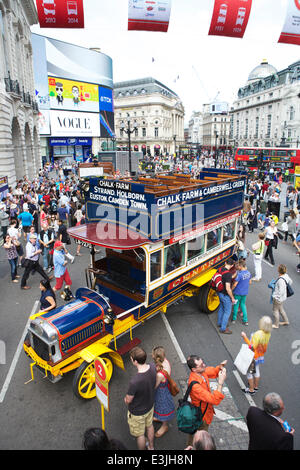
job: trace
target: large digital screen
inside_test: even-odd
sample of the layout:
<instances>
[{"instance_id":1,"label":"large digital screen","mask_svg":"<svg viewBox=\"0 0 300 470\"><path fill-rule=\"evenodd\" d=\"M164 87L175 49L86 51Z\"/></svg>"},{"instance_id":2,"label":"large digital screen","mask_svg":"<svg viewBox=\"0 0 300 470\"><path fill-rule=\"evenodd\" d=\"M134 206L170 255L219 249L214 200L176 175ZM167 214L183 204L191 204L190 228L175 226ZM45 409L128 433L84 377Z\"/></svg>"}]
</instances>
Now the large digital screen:
<instances>
[{"instance_id":1,"label":"large digital screen","mask_svg":"<svg viewBox=\"0 0 300 470\"><path fill-rule=\"evenodd\" d=\"M55 109L90 112L99 112L99 100L98 85L52 77L48 77L49 91L50 108Z\"/></svg>"},{"instance_id":2,"label":"large digital screen","mask_svg":"<svg viewBox=\"0 0 300 470\"><path fill-rule=\"evenodd\" d=\"M115 137L114 118L114 111L113 92L111 89L104 87L99 86L99 101L100 117L100 121L101 137L106 138L110 138Z\"/></svg>"}]
</instances>

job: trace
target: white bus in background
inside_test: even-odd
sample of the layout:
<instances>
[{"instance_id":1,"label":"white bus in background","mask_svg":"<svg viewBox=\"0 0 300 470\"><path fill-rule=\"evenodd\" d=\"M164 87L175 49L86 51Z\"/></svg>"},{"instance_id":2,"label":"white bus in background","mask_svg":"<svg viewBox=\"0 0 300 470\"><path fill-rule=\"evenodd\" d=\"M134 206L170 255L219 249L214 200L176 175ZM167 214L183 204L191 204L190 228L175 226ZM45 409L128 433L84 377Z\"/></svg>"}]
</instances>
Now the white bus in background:
<instances>
[{"instance_id":1,"label":"white bus in background","mask_svg":"<svg viewBox=\"0 0 300 470\"><path fill-rule=\"evenodd\" d=\"M227 14L227 10L228 8L227 4L221 4L220 6L219 15L217 21L217 23L221 23L225 24Z\"/></svg>"},{"instance_id":2,"label":"white bus in background","mask_svg":"<svg viewBox=\"0 0 300 470\"><path fill-rule=\"evenodd\" d=\"M47 15L52 14L50 15L55 15L56 13L55 9L56 5L54 0L43 0L43 5L42 3L44 10L44 14Z\"/></svg>"},{"instance_id":3,"label":"white bus in background","mask_svg":"<svg viewBox=\"0 0 300 470\"><path fill-rule=\"evenodd\" d=\"M246 8L242 7L241 6L238 10L237 18L236 21L236 25L240 24L241 26L243 23L245 18L246 12Z\"/></svg>"},{"instance_id":4,"label":"white bus in background","mask_svg":"<svg viewBox=\"0 0 300 470\"><path fill-rule=\"evenodd\" d=\"M72 15L78 15L77 1L68 1L67 4L68 15L74 14Z\"/></svg>"}]
</instances>

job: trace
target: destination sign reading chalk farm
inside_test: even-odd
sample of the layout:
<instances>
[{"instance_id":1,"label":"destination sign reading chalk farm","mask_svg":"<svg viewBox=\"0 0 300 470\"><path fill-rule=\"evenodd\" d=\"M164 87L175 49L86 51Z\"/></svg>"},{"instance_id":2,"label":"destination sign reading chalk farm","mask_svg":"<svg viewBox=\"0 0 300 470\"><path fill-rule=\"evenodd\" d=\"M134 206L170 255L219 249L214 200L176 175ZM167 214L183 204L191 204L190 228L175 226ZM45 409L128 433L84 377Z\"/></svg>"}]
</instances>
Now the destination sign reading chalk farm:
<instances>
[{"instance_id":1,"label":"destination sign reading chalk farm","mask_svg":"<svg viewBox=\"0 0 300 470\"><path fill-rule=\"evenodd\" d=\"M176 204L194 199L212 195L222 192L224 192L244 187L244 180L237 180L239 181L227 182L223 184L219 184L203 188L180 193L164 197L158 198L156 202L159 207L171 204Z\"/></svg>"}]
</instances>

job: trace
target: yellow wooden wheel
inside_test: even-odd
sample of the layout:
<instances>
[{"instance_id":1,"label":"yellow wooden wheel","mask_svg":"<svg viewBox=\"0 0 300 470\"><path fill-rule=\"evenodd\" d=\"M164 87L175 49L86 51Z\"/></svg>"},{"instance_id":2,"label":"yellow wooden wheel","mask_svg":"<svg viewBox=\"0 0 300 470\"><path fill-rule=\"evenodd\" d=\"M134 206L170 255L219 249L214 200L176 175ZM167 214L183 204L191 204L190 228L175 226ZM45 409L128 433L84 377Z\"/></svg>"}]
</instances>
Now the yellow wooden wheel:
<instances>
[{"instance_id":1,"label":"yellow wooden wheel","mask_svg":"<svg viewBox=\"0 0 300 470\"><path fill-rule=\"evenodd\" d=\"M215 290L211 289L209 283L207 283L200 288L199 293L199 298L198 302L199 308L202 312L209 314L213 313L214 312L218 309L219 305L219 297Z\"/></svg>"},{"instance_id":2,"label":"yellow wooden wheel","mask_svg":"<svg viewBox=\"0 0 300 470\"><path fill-rule=\"evenodd\" d=\"M74 393L77 397L82 399L89 400L95 398L96 394L95 379L95 373L94 362L89 363L84 361L76 371L73 382L73 389ZM113 367L112 362L106 357L101 357L104 361L107 367L108 372L107 376L108 382L112 375Z\"/></svg>"}]
</instances>

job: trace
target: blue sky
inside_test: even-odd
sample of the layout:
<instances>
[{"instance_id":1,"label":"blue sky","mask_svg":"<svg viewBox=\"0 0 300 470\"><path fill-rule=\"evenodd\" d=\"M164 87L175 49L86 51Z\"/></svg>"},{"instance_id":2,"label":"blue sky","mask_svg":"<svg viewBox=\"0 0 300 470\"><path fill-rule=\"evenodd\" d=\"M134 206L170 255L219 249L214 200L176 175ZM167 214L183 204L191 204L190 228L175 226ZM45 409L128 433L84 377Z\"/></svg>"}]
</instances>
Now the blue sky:
<instances>
[{"instance_id":1,"label":"blue sky","mask_svg":"<svg viewBox=\"0 0 300 470\"><path fill-rule=\"evenodd\" d=\"M151 76L161 81L176 92L181 99L185 108L187 123L193 110L202 111L202 104L214 99L219 91L219 99L232 103L237 95L238 88L244 85L251 70L264 59L280 70L300 59L300 50L298 46L277 43L285 19L287 0L252 0L252 10L243 40L217 36L207 36L213 11L214 0L172 0L171 18L168 33L127 31L128 11L128 0L84 0L85 14L85 30L49 29L42 29L37 26L32 26L32 32L87 47L98 47L113 59L114 82Z\"/></svg>"}]
</instances>

